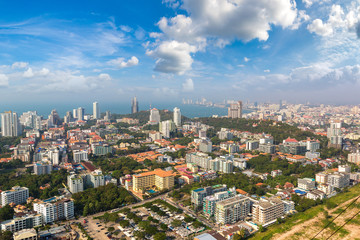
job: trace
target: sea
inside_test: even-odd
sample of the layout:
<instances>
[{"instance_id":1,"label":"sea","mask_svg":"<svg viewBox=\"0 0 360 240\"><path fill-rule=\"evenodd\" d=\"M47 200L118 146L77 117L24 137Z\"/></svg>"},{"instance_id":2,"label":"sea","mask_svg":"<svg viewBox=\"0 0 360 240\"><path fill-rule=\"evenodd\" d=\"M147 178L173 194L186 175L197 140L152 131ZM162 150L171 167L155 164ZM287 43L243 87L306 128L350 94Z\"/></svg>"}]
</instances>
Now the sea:
<instances>
[{"instance_id":1,"label":"sea","mask_svg":"<svg viewBox=\"0 0 360 240\"><path fill-rule=\"evenodd\" d=\"M24 103L20 104L7 104L5 105L0 103L0 112L8 111L12 111L18 113L19 117L23 112L32 111L37 111L37 113L45 118L50 114L51 110L56 109L58 113L61 117L66 115L66 111L71 111L79 107L83 107L85 110L85 114L92 114L92 103L80 104L63 103L53 104L47 104L43 103L39 104ZM176 107L180 108L182 115L190 118L203 117L210 117L214 115L223 116L227 116L227 108L214 107L199 105L191 105L179 103L159 103L157 104L152 104L151 106L162 110L163 109L174 110L172 109ZM110 111L112 113L123 114L127 114L131 113L131 104L115 103L103 103L99 102L100 112ZM140 103L139 106L139 110L141 111L150 109L150 105L145 106Z\"/></svg>"}]
</instances>

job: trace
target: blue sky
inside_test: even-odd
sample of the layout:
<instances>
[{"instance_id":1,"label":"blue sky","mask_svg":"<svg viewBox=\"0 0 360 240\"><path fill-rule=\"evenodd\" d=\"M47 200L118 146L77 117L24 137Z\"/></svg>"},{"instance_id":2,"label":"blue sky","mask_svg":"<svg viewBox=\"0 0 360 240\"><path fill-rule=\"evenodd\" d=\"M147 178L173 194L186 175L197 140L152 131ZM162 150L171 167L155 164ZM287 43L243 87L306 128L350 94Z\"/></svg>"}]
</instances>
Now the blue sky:
<instances>
[{"instance_id":1,"label":"blue sky","mask_svg":"<svg viewBox=\"0 0 360 240\"><path fill-rule=\"evenodd\" d=\"M358 36L360 32L360 1L300 0L296 1L284 0L171 0L132 0L80 1L0 1L0 95L2 104L29 102L35 103L76 102L127 102L135 94L141 102L177 102L184 98L197 98L204 97L216 101L227 99L276 102L280 99L296 102L312 101L318 103L359 103L355 97L360 89L360 44Z\"/></svg>"}]
</instances>

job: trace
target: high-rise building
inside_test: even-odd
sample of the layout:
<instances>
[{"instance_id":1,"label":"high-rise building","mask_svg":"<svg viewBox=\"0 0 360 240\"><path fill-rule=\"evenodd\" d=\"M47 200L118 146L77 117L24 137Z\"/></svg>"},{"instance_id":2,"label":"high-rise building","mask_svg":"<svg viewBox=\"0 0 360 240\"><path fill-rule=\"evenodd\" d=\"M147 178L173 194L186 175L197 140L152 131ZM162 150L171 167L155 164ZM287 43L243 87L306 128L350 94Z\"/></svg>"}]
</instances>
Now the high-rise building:
<instances>
[{"instance_id":1,"label":"high-rise building","mask_svg":"<svg viewBox=\"0 0 360 240\"><path fill-rule=\"evenodd\" d=\"M131 112L131 113L135 113L139 112L138 102L136 96L132 99Z\"/></svg>"},{"instance_id":2,"label":"high-rise building","mask_svg":"<svg viewBox=\"0 0 360 240\"><path fill-rule=\"evenodd\" d=\"M62 197L53 197L53 198L38 202L34 203L33 208L34 206L34 211L42 215L42 220L44 224L52 223L53 222L64 219L70 219L74 217L74 204L73 200Z\"/></svg>"},{"instance_id":3,"label":"high-rise building","mask_svg":"<svg viewBox=\"0 0 360 240\"><path fill-rule=\"evenodd\" d=\"M64 123L68 123L67 124L71 122L72 120L73 122L73 116L71 112L72 111L68 111L66 114L66 116L64 118Z\"/></svg>"},{"instance_id":4,"label":"high-rise building","mask_svg":"<svg viewBox=\"0 0 360 240\"><path fill-rule=\"evenodd\" d=\"M62 124L62 121L59 115L56 110L57 109L53 109L50 114L48 118L48 127L51 126L51 127L54 126L58 126Z\"/></svg>"},{"instance_id":5,"label":"high-rise building","mask_svg":"<svg viewBox=\"0 0 360 240\"><path fill-rule=\"evenodd\" d=\"M11 203L15 203L16 205L26 203L26 202L29 197L29 189L25 187L14 186L11 190L9 190L1 192L1 203L2 207L6 206L6 205Z\"/></svg>"},{"instance_id":6,"label":"high-rise building","mask_svg":"<svg viewBox=\"0 0 360 240\"><path fill-rule=\"evenodd\" d=\"M181 125L181 113L179 108L175 107L173 110L173 119L176 126L176 127L180 127Z\"/></svg>"},{"instance_id":7,"label":"high-rise building","mask_svg":"<svg viewBox=\"0 0 360 240\"><path fill-rule=\"evenodd\" d=\"M340 121L334 121L330 123L330 128L327 129L327 137L330 141L329 142L329 146L332 147L338 148L342 148L342 139L343 141L341 126L342 125Z\"/></svg>"},{"instance_id":8,"label":"high-rise building","mask_svg":"<svg viewBox=\"0 0 360 240\"><path fill-rule=\"evenodd\" d=\"M37 116L37 112L35 111L27 111L29 112L25 112L20 116L19 120L20 124L26 127L28 127L34 129L41 130L41 116Z\"/></svg>"},{"instance_id":9,"label":"high-rise building","mask_svg":"<svg viewBox=\"0 0 360 240\"><path fill-rule=\"evenodd\" d=\"M76 120L78 116L77 112L78 114L77 109L73 109L73 116Z\"/></svg>"},{"instance_id":10,"label":"high-rise building","mask_svg":"<svg viewBox=\"0 0 360 240\"><path fill-rule=\"evenodd\" d=\"M233 197L220 201L216 203L215 218L216 222L219 224L232 224L240 220L241 220L245 219L250 212L250 202L249 198L241 195L240 195Z\"/></svg>"},{"instance_id":11,"label":"high-rise building","mask_svg":"<svg viewBox=\"0 0 360 240\"><path fill-rule=\"evenodd\" d=\"M21 128L18 117L17 113L10 111L6 112L1 114L1 126L2 136L5 137L10 137L19 136L21 133Z\"/></svg>"},{"instance_id":12,"label":"high-rise building","mask_svg":"<svg viewBox=\"0 0 360 240\"><path fill-rule=\"evenodd\" d=\"M82 177L78 175L69 175L67 178L67 184L69 188L69 191L74 194L75 193L84 191L84 182Z\"/></svg>"},{"instance_id":13,"label":"high-rise building","mask_svg":"<svg viewBox=\"0 0 360 240\"><path fill-rule=\"evenodd\" d=\"M105 113L104 120L109 121L111 120L111 112L110 111L106 111Z\"/></svg>"},{"instance_id":14,"label":"high-rise building","mask_svg":"<svg viewBox=\"0 0 360 240\"><path fill-rule=\"evenodd\" d=\"M173 121L171 120L168 120L160 122L159 129L160 133L161 131L162 136L166 138L170 138L170 133L174 131L175 129L175 125Z\"/></svg>"},{"instance_id":15,"label":"high-rise building","mask_svg":"<svg viewBox=\"0 0 360 240\"><path fill-rule=\"evenodd\" d=\"M261 225L267 224L273 221L276 221L276 219L285 215L285 205L283 201L275 197L271 197L273 198L264 199L260 199L260 201L259 202L254 204L252 210L253 217L253 221L258 224L263 224Z\"/></svg>"},{"instance_id":16,"label":"high-rise building","mask_svg":"<svg viewBox=\"0 0 360 240\"><path fill-rule=\"evenodd\" d=\"M174 176L173 171L165 171L161 169L155 169L154 171L137 174L132 175L133 185L133 190L136 191L142 191L146 189L146 188L150 188L154 186L156 186L159 190L170 189L174 186Z\"/></svg>"},{"instance_id":17,"label":"high-rise building","mask_svg":"<svg viewBox=\"0 0 360 240\"><path fill-rule=\"evenodd\" d=\"M229 108L228 109L228 117L231 118L242 118L242 101L239 101L235 103L231 103Z\"/></svg>"},{"instance_id":18,"label":"high-rise building","mask_svg":"<svg viewBox=\"0 0 360 240\"><path fill-rule=\"evenodd\" d=\"M42 162L38 163L34 163L34 173L35 175L50 174L52 172L53 168L50 162Z\"/></svg>"},{"instance_id":19,"label":"high-rise building","mask_svg":"<svg viewBox=\"0 0 360 240\"><path fill-rule=\"evenodd\" d=\"M77 109L77 117L78 121L81 120L83 121L84 119L84 110L85 112L84 108L80 107Z\"/></svg>"},{"instance_id":20,"label":"high-rise building","mask_svg":"<svg viewBox=\"0 0 360 240\"><path fill-rule=\"evenodd\" d=\"M94 102L93 105L93 118L95 119L99 119L100 117L100 110L98 102Z\"/></svg>"},{"instance_id":21,"label":"high-rise building","mask_svg":"<svg viewBox=\"0 0 360 240\"><path fill-rule=\"evenodd\" d=\"M154 125L159 123L160 121L160 114L158 109L154 108L150 110L150 116L149 123Z\"/></svg>"}]
</instances>

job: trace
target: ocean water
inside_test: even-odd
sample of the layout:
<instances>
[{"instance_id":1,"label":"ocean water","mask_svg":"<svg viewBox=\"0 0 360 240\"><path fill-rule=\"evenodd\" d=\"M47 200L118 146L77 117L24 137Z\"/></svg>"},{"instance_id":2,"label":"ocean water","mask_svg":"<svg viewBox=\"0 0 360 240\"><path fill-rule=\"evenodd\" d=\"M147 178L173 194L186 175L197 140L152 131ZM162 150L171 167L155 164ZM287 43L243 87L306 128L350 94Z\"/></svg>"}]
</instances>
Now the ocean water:
<instances>
[{"instance_id":1,"label":"ocean water","mask_svg":"<svg viewBox=\"0 0 360 240\"><path fill-rule=\"evenodd\" d=\"M38 115L41 115L46 118L50 113L52 109L56 109L60 116L65 116L67 111L71 111L76 108L81 107L85 108L85 114L92 114L92 103L82 104L75 103L73 104L66 104L62 103L52 104L44 104L46 103L38 104L25 103L21 104L8 104L4 105L0 103L0 112L8 111L10 110L18 113L19 117L23 112L32 111L37 111ZM201 117L211 117L212 115L216 115L223 116L227 115L227 108L211 107L202 106L198 105L185 105L181 103L158 103L151 106L160 109L167 109L172 111L174 107L180 108L182 115L190 118ZM103 103L99 102L100 112L110 111L111 113L124 114L129 114L131 110L131 104ZM145 106L140 103L139 105L140 111L149 109L150 105Z\"/></svg>"}]
</instances>

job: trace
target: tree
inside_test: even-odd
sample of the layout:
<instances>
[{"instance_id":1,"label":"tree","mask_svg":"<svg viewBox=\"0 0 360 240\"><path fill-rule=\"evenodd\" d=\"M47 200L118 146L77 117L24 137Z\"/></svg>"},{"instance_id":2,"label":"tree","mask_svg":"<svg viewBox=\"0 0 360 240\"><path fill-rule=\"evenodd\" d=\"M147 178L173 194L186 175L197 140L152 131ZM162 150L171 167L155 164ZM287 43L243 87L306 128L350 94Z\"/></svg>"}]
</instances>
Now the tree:
<instances>
[{"instance_id":1,"label":"tree","mask_svg":"<svg viewBox=\"0 0 360 240\"><path fill-rule=\"evenodd\" d=\"M108 227L107 231L108 229L108 232L111 232L115 230L115 228L113 227Z\"/></svg>"},{"instance_id":2,"label":"tree","mask_svg":"<svg viewBox=\"0 0 360 240\"><path fill-rule=\"evenodd\" d=\"M166 234L163 232L159 232L157 233L153 236L154 240L165 240L166 238Z\"/></svg>"},{"instance_id":3,"label":"tree","mask_svg":"<svg viewBox=\"0 0 360 240\"><path fill-rule=\"evenodd\" d=\"M83 216L87 216L89 212L89 208L88 204L86 204L83 210Z\"/></svg>"},{"instance_id":4,"label":"tree","mask_svg":"<svg viewBox=\"0 0 360 240\"><path fill-rule=\"evenodd\" d=\"M263 226L261 225L259 225L259 232L264 232L265 230Z\"/></svg>"},{"instance_id":5,"label":"tree","mask_svg":"<svg viewBox=\"0 0 360 240\"><path fill-rule=\"evenodd\" d=\"M177 220L173 220L171 223L171 224L173 227L177 227L181 226L182 222L181 221L176 219Z\"/></svg>"},{"instance_id":6,"label":"tree","mask_svg":"<svg viewBox=\"0 0 360 240\"><path fill-rule=\"evenodd\" d=\"M166 224L162 223L161 222L160 227L161 229L165 231L169 228L168 227Z\"/></svg>"},{"instance_id":7,"label":"tree","mask_svg":"<svg viewBox=\"0 0 360 240\"><path fill-rule=\"evenodd\" d=\"M0 222L11 219L13 218L14 212L13 208L8 205L6 205L6 206L0 209Z\"/></svg>"},{"instance_id":8,"label":"tree","mask_svg":"<svg viewBox=\"0 0 360 240\"><path fill-rule=\"evenodd\" d=\"M123 220L119 222L120 226L124 228L131 226L130 225L129 221L127 220Z\"/></svg>"}]
</instances>

